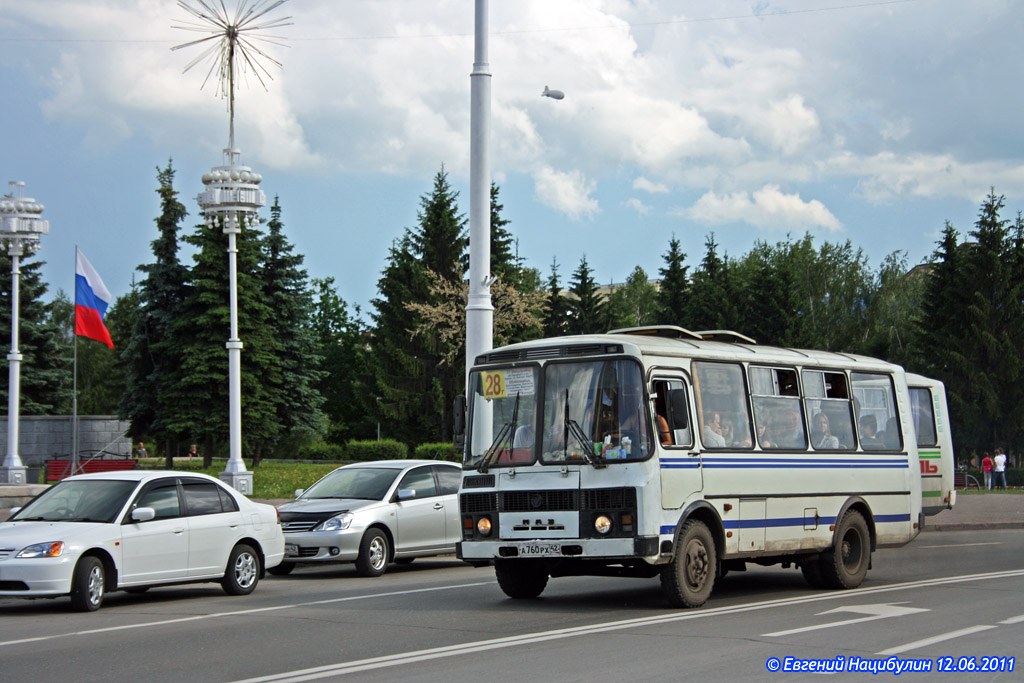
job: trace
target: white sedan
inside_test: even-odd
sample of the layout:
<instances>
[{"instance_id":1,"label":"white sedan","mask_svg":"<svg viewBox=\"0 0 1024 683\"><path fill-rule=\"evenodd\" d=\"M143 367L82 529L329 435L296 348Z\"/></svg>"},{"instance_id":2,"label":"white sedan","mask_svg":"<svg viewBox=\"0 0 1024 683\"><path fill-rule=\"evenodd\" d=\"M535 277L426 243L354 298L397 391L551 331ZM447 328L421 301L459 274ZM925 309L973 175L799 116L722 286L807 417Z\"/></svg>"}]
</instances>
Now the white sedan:
<instances>
[{"instance_id":1,"label":"white sedan","mask_svg":"<svg viewBox=\"0 0 1024 683\"><path fill-rule=\"evenodd\" d=\"M35 598L69 595L73 609L92 612L101 606L105 593L115 590L141 592L155 585L218 581L229 595L244 595L252 592L266 569L280 564L284 551L284 539L278 515L274 507L253 502L212 477L197 473L134 471L80 475L61 480L0 524L0 597Z\"/></svg>"}]
</instances>

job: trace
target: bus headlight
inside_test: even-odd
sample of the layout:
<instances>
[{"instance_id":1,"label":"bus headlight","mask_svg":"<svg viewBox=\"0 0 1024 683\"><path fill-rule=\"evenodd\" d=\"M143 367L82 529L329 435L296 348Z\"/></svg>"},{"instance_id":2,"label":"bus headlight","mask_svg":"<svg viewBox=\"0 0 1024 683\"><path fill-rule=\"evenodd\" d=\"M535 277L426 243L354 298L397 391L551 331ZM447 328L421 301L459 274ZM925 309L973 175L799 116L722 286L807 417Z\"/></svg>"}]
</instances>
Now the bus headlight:
<instances>
[{"instance_id":1,"label":"bus headlight","mask_svg":"<svg viewBox=\"0 0 1024 683\"><path fill-rule=\"evenodd\" d=\"M594 528L598 533L603 535L608 533L612 527L612 521L607 515L599 515L594 522Z\"/></svg>"},{"instance_id":2,"label":"bus headlight","mask_svg":"<svg viewBox=\"0 0 1024 683\"><path fill-rule=\"evenodd\" d=\"M476 526L478 533L482 536L489 536L491 532L492 528L491 522L489 518L485 517L481 517L477 522Z\"/></svg>"}]
</instances>

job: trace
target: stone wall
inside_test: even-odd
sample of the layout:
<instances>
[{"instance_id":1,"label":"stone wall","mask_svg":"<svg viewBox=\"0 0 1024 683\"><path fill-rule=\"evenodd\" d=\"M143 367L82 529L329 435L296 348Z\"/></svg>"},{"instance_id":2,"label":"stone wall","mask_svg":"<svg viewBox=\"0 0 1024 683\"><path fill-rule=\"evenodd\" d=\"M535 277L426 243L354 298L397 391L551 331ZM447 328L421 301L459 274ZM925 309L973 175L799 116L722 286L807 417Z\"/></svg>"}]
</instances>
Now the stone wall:
<instances>
[{"instance_id":1,"label":"stone wall","mask_svg":"<svg viewBox=\"0 0 1024 683\"><path fill-rule=\"evenodd\" d=\"M72 449L71 416L20 416L19 456L26 467L36 467L46 460L56 457L68 457ZM79 449L81 455L90 455L100 450L119 455L130 455L131 443L126 435L131 422L112 416L78 416L79 430ZM0 462L6 454L7 434L7 417L3 415L0 419Z\"/></svg>"}]
</instances>

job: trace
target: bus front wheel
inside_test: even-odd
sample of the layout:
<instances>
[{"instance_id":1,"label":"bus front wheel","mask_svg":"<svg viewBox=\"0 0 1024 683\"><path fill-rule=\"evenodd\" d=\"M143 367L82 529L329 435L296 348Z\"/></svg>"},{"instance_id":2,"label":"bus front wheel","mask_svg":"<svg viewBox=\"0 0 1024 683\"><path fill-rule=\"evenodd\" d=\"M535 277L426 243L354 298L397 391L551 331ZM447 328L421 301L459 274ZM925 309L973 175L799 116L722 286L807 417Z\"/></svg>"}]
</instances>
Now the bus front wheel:
<instances>
[{"instance_id":1,"label":"bus front wheel","mask_svg":"<svg viewBox=\"0 0 1024 683\"><path fill-rule=\"evenodd\" d=\"M819 564L826 586L837 589L857 588L865 578L870 564L871 548L871 541L867 523L860 512L851 509L843 516L836 534L836 543L830 550L822 553Z\"/></svg>"},{"instance_id":2,"label":"bus front wheel","mask_svg":"<svg viewBox=\"0 0 1024 683\"><path fill-rule=\"evenodd\" d=\"M549 579L549 574L541 562L536 560L520 560L496 559L494 564L496 577L499 585L506 595L514 599L531 599L536 598L543 592Z\"/></svg>"},{"instance_id":3,"label":"bus front wheel","mask_svg":"<svg viewBox=\"0 0 1024 683\"><path fill-rule=\"evenodd\" d=\"M691 608L698 607L705 603L711 594L715 582L717 562L717 551L711 532L703 522L691 519L686 522L680 534L673 561L662 568L661 575L662 590L671 606Z\"/></svg>"}]
</instances>

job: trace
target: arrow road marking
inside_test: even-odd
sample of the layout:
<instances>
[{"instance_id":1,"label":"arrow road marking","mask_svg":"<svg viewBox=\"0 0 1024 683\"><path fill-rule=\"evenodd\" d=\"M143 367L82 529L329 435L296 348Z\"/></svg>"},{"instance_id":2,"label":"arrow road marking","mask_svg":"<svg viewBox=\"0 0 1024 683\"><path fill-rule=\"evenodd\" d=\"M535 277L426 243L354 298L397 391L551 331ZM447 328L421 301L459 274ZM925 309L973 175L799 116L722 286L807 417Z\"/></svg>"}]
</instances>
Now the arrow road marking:
<instances>
[{"instance_id":1,"label":"arrow road marking","mask_svg":"<svg viewBox=\"0 0 1024 683\"><path fill-rule=\"evenodd\" d=\"M841 613L865 614L869 616L775 632L761 635L765 637L781 637L806 632L872 621L880 619L903 616L922 612L926 612L931 610L920 608L904 607L898 606L905 603L883 603L881 604L859 605L838 607L818 614L818 616Z\"/></svg>"}]
</instances>

